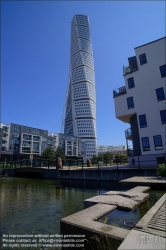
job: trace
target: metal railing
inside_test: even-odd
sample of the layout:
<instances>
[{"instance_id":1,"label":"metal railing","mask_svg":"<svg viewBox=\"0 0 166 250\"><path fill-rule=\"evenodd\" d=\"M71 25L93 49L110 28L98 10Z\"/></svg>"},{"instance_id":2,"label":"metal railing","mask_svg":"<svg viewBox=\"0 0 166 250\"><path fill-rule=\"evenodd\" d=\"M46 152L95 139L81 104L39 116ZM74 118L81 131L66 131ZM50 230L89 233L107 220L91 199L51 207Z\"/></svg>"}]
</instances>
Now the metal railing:
<instances>
[{"instance_id":1,"label":"metal railing","mask_svg":"<svg viewBox=\"0 0 166 250\"><path fill-rule=\"evenodd\" d=\"M121 95L126 94L126 88L127 87L123 86L117 89L113 90L113 98L114 98Z\"/></svg>"},{"instance_id":2,"label":"metal railing","mask_svg":"<svg viewBox=\"0 0 166 250\"><path fill-rule=\"evenodd\" d=\"M128 65L130 66L125 66L127 67L123 66L123 76L128 75L126 74L130 74L135 71L139 69L137 67L133 68L132 65Z\"/></svg>"},{"instance_id":3,"label":"metal railing","mask_svg":"<svg viewBox=\"0 0 166 250\"><path fill-rule=\"evenodd\" d=\"M89 167L86 162L84 164L82 159L74 160L70 159L62 162L62 168L60 169L57 166L57 162L56 160L52 160L37 158L33 159L32 163L29 159L25 159L17 161L0 162L0 169L5 169L24 168L28 167L39 168L53 169L64 170L78 170L91 169L98 170L102 169L107 170L107 169L111 170L128 169L132 168L137 169L141 169L150 168L155 169L159 166L158 165L166 162L166 154L161 155L161 157L157 157L158 156L157 154L156 159L153 159L156 157L152 157L152 159L147 159L147 156L133 156L129 158L130 157L124 156L125 157L120 156L116 156L110 159L109 162L103 161L92 161Z\"/></svg>"},{"instance_id":4,"label":"metal railing","mask_svg":"<svg viewBox=\"0 0 166 250\"><path fill-rule=\"evenodd\" d=\"M132 133L131 128L127 128L129 129L125 130L125 138L127 139L132 137Z\"/></svg>"}]
</instances>

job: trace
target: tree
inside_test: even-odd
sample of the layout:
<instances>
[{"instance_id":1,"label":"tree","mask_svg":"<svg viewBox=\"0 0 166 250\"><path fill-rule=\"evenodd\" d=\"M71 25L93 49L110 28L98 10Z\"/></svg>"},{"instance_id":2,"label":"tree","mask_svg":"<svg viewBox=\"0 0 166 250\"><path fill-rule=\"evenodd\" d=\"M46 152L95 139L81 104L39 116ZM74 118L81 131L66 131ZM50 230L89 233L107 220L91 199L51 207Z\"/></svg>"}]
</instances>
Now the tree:
<instances>
[{"instance_id":1,"label":"tree","mask_svg":"<svg viewBox=\"0 0 166 250\"><path fill-rule=\"evenodd\" d=\"M64 152L62 148L58 146L56 152L55 151L55 156L56 158L60 157L62 160L63 161L67 160L66 159Z\"/></svg>"},{"instance_id":2,"label":"tree","mask_svg":"<svg viewBox=\"0 0 166 250\"><path fill-rule=\"evenodd\" d=\"M98 157L95 155L93 155L91 159L91 163L93 164L97 164L98 160Z\"/></svg>"},{"instance_id":3,"label":"tree","mask_svg":"<svg viewBox=\"0 0 166 250\"><path fill-rule=\"evenodd\" d=\"M53 150L49 147L48 146L42 154L42 158L44 159L48 159L55 160L55 154Z\"/></svg>"},{"instance_id":4,"label":"tree","mask_svg":"<svg viewBox=\"0 0 166 250\"><path fill-rule=\"evenodd\" d=\"M128 162L127 155L125 154L116 154L115 157L118 163L119 162L124 163Z\"/></svg>"},{"instance_id":5,"label":"tree","mask_svg":"<svg viewBox=\"0 0 166 250\"><path fill-rule=\"evenodd\" d=\"M112 163L113 154L110 152L107 152L103 153L103 161L105 164L109 164Z\"/></svg>"},{"instance_id":6,"label":"tree","mask_svg":"<svg viewBox=\"0 0 166 250\"><path fill-rule=\"evenodd\" d=\"M99 153L98 156L98 161L103 161L103 153Z\"/></svg>"}]
</instances>

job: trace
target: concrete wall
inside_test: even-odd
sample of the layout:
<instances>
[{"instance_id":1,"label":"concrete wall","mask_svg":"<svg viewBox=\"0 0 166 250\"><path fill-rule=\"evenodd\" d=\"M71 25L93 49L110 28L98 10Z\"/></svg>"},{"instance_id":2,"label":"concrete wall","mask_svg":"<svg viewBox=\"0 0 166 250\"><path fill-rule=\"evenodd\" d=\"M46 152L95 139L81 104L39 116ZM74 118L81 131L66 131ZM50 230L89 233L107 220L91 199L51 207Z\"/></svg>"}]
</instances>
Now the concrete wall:
<instances>
[{"instance_id":1,"label":"concrete wall","mask_svg":"<svg viewBox=\"0 0 166 250\"><path fill-rule=\"evenodd\" d=\"M99 180L108 181L110 180L117 181L125 179L136 176L157 176L156 171L155 169L146 169L138 170L140 169L135 169L129 170L131 169L126 169L124 170L75 170L69 171L71 170L59 171L58 172L58 178L61 179L69 179L88 180Z\"/></svg>"},{"instance_id":2,"label":"concrete wall","mask_svg":"<svg viewBox=\"0 0 166 250\"><path fill-rule=\"evenodd\" d=\"M157 176L156 171L155 169L135 169L129 170L131 169L117 170L66 170L42 169L32 168L26 168L22 169L4 169L4 170L3 174L7 174L8 176L12 176L27 177L25 176L47 179L68 179L83 180L114 181L118 181L132 177L137 176Z\"/></svg>"}]
</instances>

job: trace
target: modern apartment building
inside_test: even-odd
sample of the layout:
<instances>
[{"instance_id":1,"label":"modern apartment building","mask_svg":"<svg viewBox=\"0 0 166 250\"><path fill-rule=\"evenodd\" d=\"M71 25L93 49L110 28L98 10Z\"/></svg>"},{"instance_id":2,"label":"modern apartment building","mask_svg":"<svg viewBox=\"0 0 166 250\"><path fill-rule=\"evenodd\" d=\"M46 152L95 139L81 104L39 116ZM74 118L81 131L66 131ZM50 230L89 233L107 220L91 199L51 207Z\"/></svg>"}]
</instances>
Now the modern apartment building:
<instances>
[{"instance_id":1,"label":"modern apartment building","mask_svg":"<svg viewBox=\"0 0 166 250\"><path fill-rule=\"evenodd\" d=\"M78 14L73 17L71 24L71 42L70 59L69 80L64 111L64 115L62 123L64 128L64 134L74 136L81 137L81 141L85 142L86 148L86 158L90 158L97 153L96 144L97 135L96 134L96 102L95 79L94 66L92 46L90 35L89 20L87 16Z\"/></svg>"},{"instance_id":2,"label":"modern apartment building","mask_svg":"<svg viewBox=\"0 0 166 250\"><path fill-rule=\"evenodd\" d=\"M73 136L62 134L63 133L59 133L53 134L55 133L49 133L48 136L48 140L51 145L54 145L55 152L58 146L62 148L65 154L65 156L70 157L83 157L84 161L85 159L85 143L81 141L81 139L82 138Z\"/></svg>"},{"instance_id":3,"label":"modern apartment building","mask_svg":"<svg viewBox=\"0 0 166 250\"><path fill-rule=\"evenodd\" d=\"M166 160L166 86L166 37L159 39L135 48L135 56L128 58L129 66L123 68L123 73L125 84L126 85L113 91L116 118L126 123L130 123L129 129L125 130L125 135L128 149L129 163L133 163L138 164L138 156L141 165L156 165L156 163L165 158ZM132 153L129 149L128 144L129 140L132 141L133 148Z\"/></svg>"},{"instance_id":4,"label":"modern apartment building","mask_svg":"<svg viewBox=\"0 0 166 250\"><path fill-rule=\"evenodd\" d=\"M77 137L70 136L59 133L50 133L46 130L35 128L30 127L12 123L7 125L2 123L0 125L1 134L0 135L1 145L0 149L1 155L1 161L8 160L15 160L29 158L30 154L37 157L41 155L44 150L48 147L55 151L59 145L64 151L66 157L83 157L85 160L85 143L81 142L81 138Z\"/></svg>"},{"instance_id":5,"label":"modern apartment building","mask_svg":"<svg viewBox=\"0 0 166 250\"><path fill-rule=\"evenodd\" d=\"M97 145L97 150L98 154L101 153L109 152L115 154L117 153L126 154L126 149L127 149L126 145L112 146L101 145Z\"/></svg>"}]
</instances>

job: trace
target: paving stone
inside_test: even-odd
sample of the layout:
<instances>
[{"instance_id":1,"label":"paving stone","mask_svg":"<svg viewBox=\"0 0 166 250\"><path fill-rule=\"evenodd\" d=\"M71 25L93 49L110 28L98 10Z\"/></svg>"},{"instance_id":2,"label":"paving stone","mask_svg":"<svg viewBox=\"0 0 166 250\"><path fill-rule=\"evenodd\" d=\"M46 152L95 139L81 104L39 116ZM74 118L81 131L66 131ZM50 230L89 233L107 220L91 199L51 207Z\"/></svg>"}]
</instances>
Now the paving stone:
<instances>
[{"instance_id":1,"label":"paving stone","mask_svg":"<svg viewBox=\"0 0 166 250\"><path fill-rule=\"evenodd\" d=\"M134 184L135 183L137 185L142 185L140 184L151 186L159 186L163 187L166 186L166 178L164 177L153 177L155 176L148 177L140 176L136 176L131 178L129 178L118 182L126 183L130 183Z\"/></svg>"},{"instance_id":2,"label":"paving stone","mask_svg":"<svg viewBox=\"0 0 166 250\"><path fill-rule=\"evenodd\" d=\"M165 250L166 248L166 238L162 237L157 235L151 234L133 229L127 236L118 249L119 250L149 250L147 249L153 250L151 249L158 250Z\"/></svg>"},{"instance_id":3,"label":"paving stone","mask_svg":"<svg viewBox=\"0 0 166 250\"><path fill-rule=\"evenodd\" d=\"M99 195L88 199L84 200L84 208L90 207L91 206L95 204L95 203L99 203L112 205L116 205L118 209L129 211L135 209L139 204L139 203L131 199L118 195Z\"/></svg>"},{"instance_id":4,"label":"paving stone","mask_svg":"<svg viewBox=\"0 0 166 250\"><path fill-rule=\"evenodd\" d=\"M142 193L143 191L143 193L148 191L149 189L150 191L150 187L146 186L138 186L133 188L127 191L130 192L135 192Z\"/></svg>"},{"instance_id":5,"label":"paving stone","mask_svg":"<svg viewBox=\"0 0 166 250\"><path fill-rule=\"evenodd\" d=\"M135 191L131 192L130 190L125 192L111 191L107 192L102 195L117 195L131 199L139 203L140 204L149 198L149 194L147 193L138 193L137 191L133 192Z\"/></svg>"}]
</instances>

